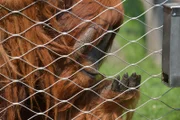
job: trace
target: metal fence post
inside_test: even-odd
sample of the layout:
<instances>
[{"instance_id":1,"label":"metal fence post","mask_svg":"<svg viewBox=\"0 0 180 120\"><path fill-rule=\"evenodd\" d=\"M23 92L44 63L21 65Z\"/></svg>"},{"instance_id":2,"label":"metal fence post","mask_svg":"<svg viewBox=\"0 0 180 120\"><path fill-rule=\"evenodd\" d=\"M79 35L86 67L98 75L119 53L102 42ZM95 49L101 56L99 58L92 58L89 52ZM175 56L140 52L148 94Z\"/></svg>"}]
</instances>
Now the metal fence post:
<instances>
[{"instance_id":1,"label":"metal fence post","mask_svg":"<svg viewBox=\"0 0 180 120\"><path fill-rule=\"evenodd\" d=\"M178 3L168 3L164 5L164 26L163 31L162 56L162 69L163 75L162 79L164 82L166 84L171 87L180 87L180 2Z\"/></svg>"}]
</instances>

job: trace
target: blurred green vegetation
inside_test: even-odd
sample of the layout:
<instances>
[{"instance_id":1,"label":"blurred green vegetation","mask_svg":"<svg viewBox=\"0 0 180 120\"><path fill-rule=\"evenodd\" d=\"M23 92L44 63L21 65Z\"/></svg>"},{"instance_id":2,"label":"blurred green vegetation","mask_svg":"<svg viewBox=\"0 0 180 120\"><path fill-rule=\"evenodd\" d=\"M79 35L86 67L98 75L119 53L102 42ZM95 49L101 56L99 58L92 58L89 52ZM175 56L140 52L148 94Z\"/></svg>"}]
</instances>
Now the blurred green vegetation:
<instances>
[{"instance_id":1,"label":"blurred green vegetation","mask_svg":"<svg viewBox=\"0 0 180 120\"><path fill-rule=\"evenodd\" d=\"M134 19L129 21L128 17L125 18L124 24L121 28L120 32L116 35L115 41L120 46L115 51L115 55L118 57L110 56L110 60L107 60L102 66L100 70L103 73L109 76L114 76L118 74L122 75L127 72L130 74L134 72L141 75L142 77L141 85L140 89L141 97L133 118L133 120L160 120L179 120L180 116L179 111L175 110L176 108L180 108L180 104L179 101L180 97L178 88L171 89L165 86L161 81L161 66L156 64L152 58L154 54L148 56L146 46L146 38L142 37L145 32L145 25L141 24L145 21L144 15L138 20ZM138 0L128 0L124 2L125 14L132 17L135 17L144 12L142 3ZM160 56L162 54L156 54ZM151 99L155 97L157 99Z\"/></svg>"},{"instance_id":2,"label":"blurred green vegetation","mask_svg":"<svg viewBox=\"0 0 180 120\"><path fill-rule=\"evenodd\" d=\"M126 15L130 17L136 17L142 14L142 16L138 17L139 20L143 22L145 22L145 15L143 14L144 10L143 3L142 4L141 0L126 0L123 5L124 5L125 16ZM138 28L139 26L140 28L138 32L140 32L142 34L146 33L145 32L145 28L143 24L139 24ZM125 19L127 19L126 16Z\"/></svg>"}]
</instances>

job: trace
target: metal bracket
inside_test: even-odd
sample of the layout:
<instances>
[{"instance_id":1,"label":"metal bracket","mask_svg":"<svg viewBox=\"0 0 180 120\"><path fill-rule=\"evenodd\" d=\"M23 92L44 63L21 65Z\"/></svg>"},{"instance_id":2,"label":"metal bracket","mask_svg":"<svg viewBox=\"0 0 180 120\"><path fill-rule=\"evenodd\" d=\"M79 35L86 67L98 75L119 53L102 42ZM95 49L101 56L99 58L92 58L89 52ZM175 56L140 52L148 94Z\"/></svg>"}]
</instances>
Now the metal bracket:
<instances>
[{"instance_id":1,"label":"metal bracket","mask_svg":"<svg viewBox=\"0 0 180 120\"><path fill-rule=\"evenodd\" d=\"M163 74L162 81L167 85L170 87L180 87L180 3L168 3L164 5L164 22L163 33L162 52L162 68Z\"/></svg>"}]
</instances>

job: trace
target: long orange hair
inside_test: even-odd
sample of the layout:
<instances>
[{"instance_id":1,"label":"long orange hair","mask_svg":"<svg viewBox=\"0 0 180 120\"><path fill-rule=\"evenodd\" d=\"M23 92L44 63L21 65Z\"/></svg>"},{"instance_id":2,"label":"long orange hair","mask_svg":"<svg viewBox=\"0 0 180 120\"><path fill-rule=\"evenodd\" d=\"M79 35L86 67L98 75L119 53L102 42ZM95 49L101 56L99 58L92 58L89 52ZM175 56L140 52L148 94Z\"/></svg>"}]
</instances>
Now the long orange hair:
<instances>
[{"instance_id":1,"label":"long orange hair","mask_svg":"<svg viewBox=\"0 0 180 120\"><path fill-rule=\"evenodd\" d=\"M92 24L99 25L98 31L95 35L93 39L95 39L102 35L109 26L114 26L114 29L118 27L122 22L122 4L116 7L121 13L111 10L106 10L102 5L109 7L115 6L117 4L117 0L99 0L100 4L91 0L86 0L76 5L80 0L49 0L45 1L29 0L0 0L1 7L0 11L0 72L0 108L5 109L0 113L5 114L5 118L8 120L22 119L20 115L24 105L36 112L42 112L47 110L57 103L57 100L51 98L50 95L51 95L58 99L62 97L61 93L69 91L61 91L64 86L52 87L59 79L58 76L64 77L65 70L68 72L69 58L63 57L63 55L68 55L72 53L74 49L73 47L76 42ZM56 107L45 113L55 119L57 119L58 108ZM69 71L74 70L79 66L78 64L73 67L69 67ZM82 20L89 20L92 19L92 22L85 22ZM46 93L42 92L41 90L45 91ZM92 43L96 45L96 42Z\"/></svg>"}]
</instances>

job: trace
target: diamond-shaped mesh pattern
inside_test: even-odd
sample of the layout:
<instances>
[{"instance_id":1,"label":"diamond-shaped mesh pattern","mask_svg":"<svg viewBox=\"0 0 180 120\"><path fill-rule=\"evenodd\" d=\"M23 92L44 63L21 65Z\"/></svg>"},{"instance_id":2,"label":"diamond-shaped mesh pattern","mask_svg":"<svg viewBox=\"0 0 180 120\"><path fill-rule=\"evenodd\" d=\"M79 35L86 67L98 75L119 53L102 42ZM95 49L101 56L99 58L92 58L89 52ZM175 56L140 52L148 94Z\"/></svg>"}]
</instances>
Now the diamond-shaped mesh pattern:
<instances>
[{"instance_id":1,"label":"diamond-shaped mesh pattern","mask_svg":"<svg viewBox=\"0 0 180 120\"><path fill-rule=\"evenodd\" d=\"M14 1L10 0L0 0L0 63L0 119L5 120L25 119L32 120L38 119L59 120L67 120L71 119L76 120L83 120L87 117L81 117L86 114L91 116L87 118L94 120L105 119L109 120L126 118L127 114L135 113L133 119L136 120L156 120L168 120L166 119L176 120L180 117L178 112L180 107L178 101L178 89L168 88L161 83L161 65L159 61L161 61L161 43L163 26L162 21L157 19L161 13L155 13L155 10L162 9L162 5L170 1L162 0L158 3L154 3L150 0L136 1L144 5L144 11L136 16L130 16L128 13L121 11L119 7L126 3L133 4L133 1L123 0L112 0L113 2L102 0L75 0L72 2L57 0L29 0L25 1L21 0ZM127 72L131 73L135 72L141 75L141 83L136 87L129 87L125 85L128 89L121 92L112 98L107 96L111 93L103 93L103 95L96 89L101 86L104 82L111 79L116 79L116 76L121 75ZM135 108L122 104L116 99L121 99L121 96L129 92L131 89L136 92L140 92L140 100ZM109 34L116 35L112 48L109 52L104 51L96 46L104 36ZM91 64L84 62L88 51L94 48L105 55ZM99 32L94 38L89 41L82 41L84 32L91 27ZM116 23L115 19L112 14L117 14L118 17L124 16L124 22L112 29L107 29L110 25ZM118 116L104 114L102 113L109 108L109 114L114 111L114 107L118 110L123 109L123 113L117 114ZM100 75L93 78L87 73L83 70L97 73ZM95 66L103 61L101 60L105 59L100 69L97 70ZM110 101L112 107L101 108ZM84 104L95 104L87 109ZM92 81L97 79L101 81L94 83ZM93 13L93 16L88 14L83 14L88 12ZM110 14L106 15L109 11L115 11ZM91 102L92 100L101 102L95 103ZM90 33L85 37L92 37ZM107 84L107 90L111 84ZM77 43L77 47L72 46ZM66 108L68 112L63 112ZM143 16L147 19L142 20ZM107 21L108 26L104 25ZM78 77L84 75L87 77ZM74 111L71 115L68 113ZM121 28L120 32L116 31ZM142 32L141 28L145 30ZM135 88L140 87L140 89Z\"/></svg>"}]
</instances>

